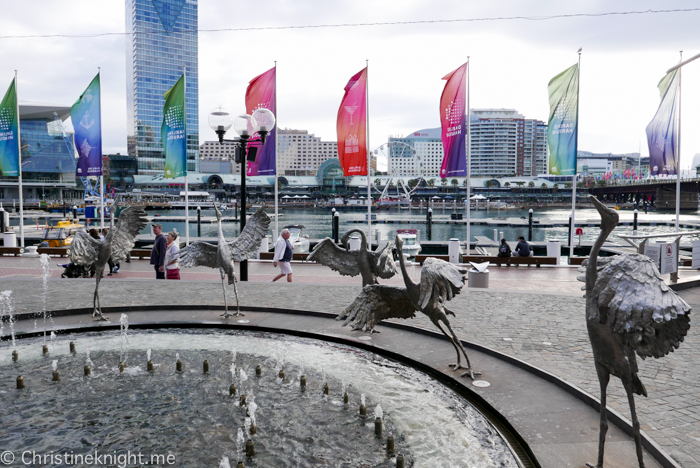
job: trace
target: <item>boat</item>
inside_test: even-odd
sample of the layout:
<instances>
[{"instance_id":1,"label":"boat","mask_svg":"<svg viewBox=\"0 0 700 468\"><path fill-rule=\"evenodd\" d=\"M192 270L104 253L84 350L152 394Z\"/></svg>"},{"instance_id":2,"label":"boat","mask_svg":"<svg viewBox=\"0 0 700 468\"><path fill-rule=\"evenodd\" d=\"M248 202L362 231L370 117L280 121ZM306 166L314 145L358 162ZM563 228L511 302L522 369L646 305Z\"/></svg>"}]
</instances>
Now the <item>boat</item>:
<instances>
[{"instance_id":1,"label":"boat","mask_svg":"<svg viewBox=\"0 0 700 468\"><path fill-rule=\"evenodd\" d=\"M61 247L68 246L72 244L73 237L78 229L82 228L86 225L78 223L75 223L71 221L59 221L56 226L49 226L44 229L41 245L43 247Z\"/></svg>"},{"instance_id":2,"label":"boat","mask_svg":"<svg viewBox=\"0 0 700 468\"><path fill-rule=\"evenodd\" d=\"M289 240L294 249L294 253L305 253L309 252L310 243L309 240L309 236L303 233L305 226L303 225L290 225L283 228L288 229L290 233L290 237Z\"/></svg>"},{"instance_id":3,"label":"boat","mask_svg":"<svg viewBox=\"0 0 700 468\"><path fill-rule=\"evenodd\" d=\"M203 209L214 209L215 196L207 192L197 191L188 191L187 195L187 199L190 209L195 209L199 207ZM178 198L170 201L171 208L185 208L186 203L184 191L180 191Z\"/></svg>"},{"instance_id":4,"label":"boat","mask_svg":"<svg viewBox=\"0 0 700 468\"><path fill-rule=\"evenodd\" d=\"M403 250L404 256L409 257L415 257L422 249L418 239L418 231L415 229L397 229L397 236L402 239L403 243Z\"/></svg>"}]
</instances>

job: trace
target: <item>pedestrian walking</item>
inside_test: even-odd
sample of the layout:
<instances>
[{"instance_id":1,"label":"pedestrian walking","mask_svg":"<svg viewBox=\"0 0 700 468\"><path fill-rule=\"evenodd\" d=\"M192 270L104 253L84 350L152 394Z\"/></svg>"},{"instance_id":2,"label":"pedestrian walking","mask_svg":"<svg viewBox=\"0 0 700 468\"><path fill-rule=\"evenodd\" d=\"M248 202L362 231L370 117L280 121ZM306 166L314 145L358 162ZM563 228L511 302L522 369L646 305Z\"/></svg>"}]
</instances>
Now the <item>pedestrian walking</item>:
<instances>
[{"instance_id":1,"label":"pedestrian walking","mask_svg":"<svg viewBox=\"0 0 700 468\"><path fill-rule=\"evenodd\" d=\"M152 226L153 233L156 236L150 259L150 264L153 265L156 273L156 279L165 279L165 258L167 246L167 242L165 237L162 233L162 225L159 223L154 223Z\"/></svg>"},{"instance_id":2,"label":"pedestrian walking","mask_svg":"<svg viewBox=\"0 0 700 468\"><path fill-rule=\"evenodd\" d=\"M292 282L292 269L290 264L293 252L293 247L289 241L290 235L289 229L284 228L281 233L275 245L275 253L273 259L273 263L274 267L280 266L281 273L274 278L269 282L274 282L287 275L287 282Z\"/></svg>"},{"instance_id":3,"label":"pedestrian walking","mask_svg":"<svg viewBox=\"0 0 700 468\"><path fill-rule=\"evenodd\" d=\"M178 238L178 233L174 230L167 234L167 247L165 259L166 279L180 280L179 255L180 248Z\"/></svg>"}]
</instances>

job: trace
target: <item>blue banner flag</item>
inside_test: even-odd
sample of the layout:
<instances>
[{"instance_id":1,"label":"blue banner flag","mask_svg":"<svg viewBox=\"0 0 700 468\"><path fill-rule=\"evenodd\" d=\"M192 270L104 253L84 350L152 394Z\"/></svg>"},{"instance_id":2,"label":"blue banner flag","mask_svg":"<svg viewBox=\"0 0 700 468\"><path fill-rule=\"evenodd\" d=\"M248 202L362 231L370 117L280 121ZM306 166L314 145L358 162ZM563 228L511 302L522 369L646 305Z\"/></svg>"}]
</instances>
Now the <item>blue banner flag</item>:
<instances>
[{"instance_id":1,"label":"blue banner flag","mask_svg":"<svg viewBox=\"0 0 700 468\"><path fill-rule=\"evenodd\" d=\"M99 176L103 175L102 160L101 110L100 95L100 75L99 72L71 108L70 114L74 129L74 141L78 154L76 174L83 177L90 176Z\"/></svg>"},{"instance_id":2,"label":"blue banner flag","mask_svg":"<svg viewBox=\"0 0 700 468\"><path fill-rule=\"evenodd\" d=\"M163 122L161 128L161 137L163 144L165 155L165 169L164 174L165 178L174 178L187 175L186 133L185 84L185 75L183 74L173 87L164 94L165 100L165 104L163 110Z\"/></svg>"},{"instance_id":3,"label":"blue banner flag","mask_svg":"<svg viewBox=\"0 0 700 468\"><path fill-rule=\"evenodd\" d=\"M4 176L19 176L19 146L18 142L19 128L19 117L17 114L17 101L15 81L14 78L4 97L0 104L0 173Z\"/></svg>"},{"instance_id":4,"label":"blue banner flag","mask_svg":"<svg viewBox=\"0 0 700 468\"><path fill-rule=\"evenodd\" d=\"M550 152L549 167L550 174L561 175L575 175L577 171L577 142L578 120L578 95L579 87L578 64L575 64L552 79L548 85L550 110L547 133L548 143Z\"/></svg>"},{"instance_id":5,"label":"blue banner flag","mask_svg":"<svg viewBox=\"0 0 700 468\"><path fill-rule=\"evenodd\" d=\"M650 158L650 170L652 175L667 174L677 174L676 142L677 136L677 102L676 98L679 87L678 69L663 77L658 86L661 97L661 102L653 119L646 128Z\"/></svg>"}]
</instances>

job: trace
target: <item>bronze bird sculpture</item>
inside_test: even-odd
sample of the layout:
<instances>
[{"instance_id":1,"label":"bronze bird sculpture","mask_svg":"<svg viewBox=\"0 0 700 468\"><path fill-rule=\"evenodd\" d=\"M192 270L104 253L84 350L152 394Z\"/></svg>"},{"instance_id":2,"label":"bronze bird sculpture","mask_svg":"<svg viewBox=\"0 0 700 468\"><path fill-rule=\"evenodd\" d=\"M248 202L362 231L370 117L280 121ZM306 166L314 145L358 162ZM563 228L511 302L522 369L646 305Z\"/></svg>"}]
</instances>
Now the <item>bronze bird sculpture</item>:
<instances>
[{"instance_id":1,"label":"bronze bird sculpture","mask_svg":"<svg viewBox=\"0 0 700 468\"><path fill-rule=\"evenodd\" d=\"M241 315L234 268L234 262L249 259L258 252L263 238L268 234L270 219L262 207L252 216L248 219L244 228L236 240L227 243L224 237L222 227L222 216L215 203L215 210L218 222L218 244L214 245L201 241L193 243L180 251L179 258L184 267L205 266L211 268L216 268L220 270L225 306L225 311L222 317L227 318L233 315L228 312L225 278L228 276L228 285L233 283L237 310L236 317Z\"/></svg>"},{"instance_id":2,"label":"bronze bird sculpture","mask_svg":"<svg viewBox=\"0 0 700 468\"><path fill-rule=\"evenodd\" d=\"M374 331L374 326L382 320L392 318L413 318L418 310L428 317L431 321L448 339L455 348L457 355L457 363L449 366L468 371L462 375L469 375L472 379L479 373L472 370L468 356L461 342L451 327L447 315L456 315L444 305L458 293L465 284L465 277L467 270L442 260L430 257L426 259L422 267L420 284L414 283L407 272L403 253L403 241L397 236L395 241L398 251L400 265L405 287L373 284L365 286L359 296L336 319L345 321L344 326L350 324L354 330ZM462 354L466 360L466 367L462 366L461 359ZM441 325L444 324L449 333Z\"/></svg>"},{"instance_id":3,"label":"bronze bird sculpture","mask_svg":"<svg viewBox=\"0 0 700 468\"><path fill-rule=\"evenodd\" d=\"M377 277L387 279L393 277L397 272L392 252L394 243L388 242L382 250L371 251L364 232L359 229L352 229L343 234L341 241L345 248L338 247L331 238L326 238L317 245L307 259L327 266L345 276L362 276L363 286L378 284ZM348 243L351 233L359 233L361 237L360 250L350 250Z\"/></svg>"},{"instance_id":4,"label":"bronze bird sculpture","mask_svg":"<svg viewBox=\"0 0 700 468\"><path fill-rule=\"evenodd\" d=\"M579 271L586 274L577 279L585 281L586 301L586 323L601 391L599 446L597 464L586 463L590 468L603 468L605 438L608 427L606 413L606 390L611 375L620 378L626 392L630 408L639 467L644 468L639 421L635 409L634 394L647 396L647 392L639 377L636 356L660 358L679 347L690 327L690 307L663 281L653 260L641 254L626 254L599 259L598 255L602 246L619 221L619 215L592 196L591 199L601 216L601 232L592 249L589 258Z\"/></svg>"},{"instance_id":5,"label":"bronze bird sculpture","mask_svg":"<svg viewBox=\"0 0 700 468\"><path fill-rule=\"evenodd\" d=\"M116 228L114 224L114 210L110 215L110 229L104 240L92 238L84 229L79 230L72 241L69 254L72 262L77 265L95 266L96 286L93 298L93 316L99 315L99 320L107 320L102 313L98 294L100 282L103 277L104 268L111 256L114 263L118 263L126 259L134 245L136 236L147 225L146 212L140 208L130 206L121 211Z\"/></svg>"}]
</instances>

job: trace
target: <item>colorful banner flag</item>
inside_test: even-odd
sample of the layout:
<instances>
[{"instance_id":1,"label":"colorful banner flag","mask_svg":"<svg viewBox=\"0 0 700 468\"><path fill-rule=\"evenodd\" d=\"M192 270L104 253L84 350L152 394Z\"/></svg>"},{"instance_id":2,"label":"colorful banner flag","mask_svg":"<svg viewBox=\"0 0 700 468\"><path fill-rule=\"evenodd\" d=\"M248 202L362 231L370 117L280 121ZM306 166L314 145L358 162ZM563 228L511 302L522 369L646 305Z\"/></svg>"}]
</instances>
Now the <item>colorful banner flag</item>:
<instances>
[{"instance_id":1,"label":"colorful banner flag","mask_svg":"<svg viewBox=\"0 0 700 468\"><path fill-rule=\"evenodd\" d=\"M551 79L548 85L550 110L547 134L550 153L549 166L549 174L560 175L576 175L577 169L578 96L579 84L578 63Z\"/></svg>"},{"instance_id":2,"label":"colorful banner flag","mask_svg":"<svg viewBox=\"0 0 700 468\"><path fill-rule=\"evenodd\" d=\"M337 132L339 160L345 176L368 175L367 161L366 106L367 67L350 78L345 88L345 93L340 106L337 117Z\"/></svg>"},{"instance_id":3,"label":"colorful banner flag","mask_svg":"<svg viewBox=\"0 0 700 468\"><path fill-rule=\"evenodd\" d=\"M667 174L677 174L676 144L677 132L677 109L676 98L679 87L678 69L666 75L658 84L661 97L661 102L653 119L646 128L650 158L650 170L652 175Z\"/></svg>"},{"instance_id":4,"label":"colorful banner flag","mask_svg":"<svg viewBox=\"0 0 700 468\"><path fill-rule=\"evenodd\" d=\"M18 140L19 130L19 119L17 113L17 101L15 80L14 78L4 97L0 104L0 173L4 176L19 176L19 161L20 161Z\"/></svg>"},{"instance_id":5,"label":"colorful banner flag","mask_svg":"<svg viewBox=\"0 0 700 468\"><path fill-rule=\"evenodd\" d=\"M99 176L103 174L102 157L101 122L100 83L100 75L99 72L71 108L70 114L74 129L74 141L78 154L76 172L77 176Z\"/></svg>"},{"instance_id":6,"label":"colorful banner flag","mask_svg":"<svg viewBox=\"0 0 700 468\"><path fill-rule=\"evenodd\" d=\"M247 114L252 115L255 110L263 108L270 110L276 116L276 67L273 68L251 80L246 92L245 101ZM246 174L250 176L276 175L276 140L277 126L266 137L265 143L260 150L259 147L255 162L248 162ZM251 137L254 139L260 136L256 133Z\"/></svg>"},{"instance_id":7,"label":"colorful banner flag","mask_svg":"<svg viewBox=\"0 0 700 468\"><path fill-rule=\"evenodd\" d=\"M171 89L164 93L165 101L163 112L163 122L161 128L161 137L163 144L165 155L165 165L164 178L174 178L187 175L186 129L185 77L184 73Z\"/></svg>"},{"instance_id":8,"label":"colorful banner flag","mask_svg":"<svg viewBox=\"0 0 700 468\"><path fill-rule=\"evenodd\" d=\"M466 145L466 132L465 114L466 104L466 76L468 64L466 63L441 79L447 80L440 101L440 115L442 131L442 140L444 151L444 155L440 171L440 178L455 177L467 177Z\"/></svg>"}]
</instances>

